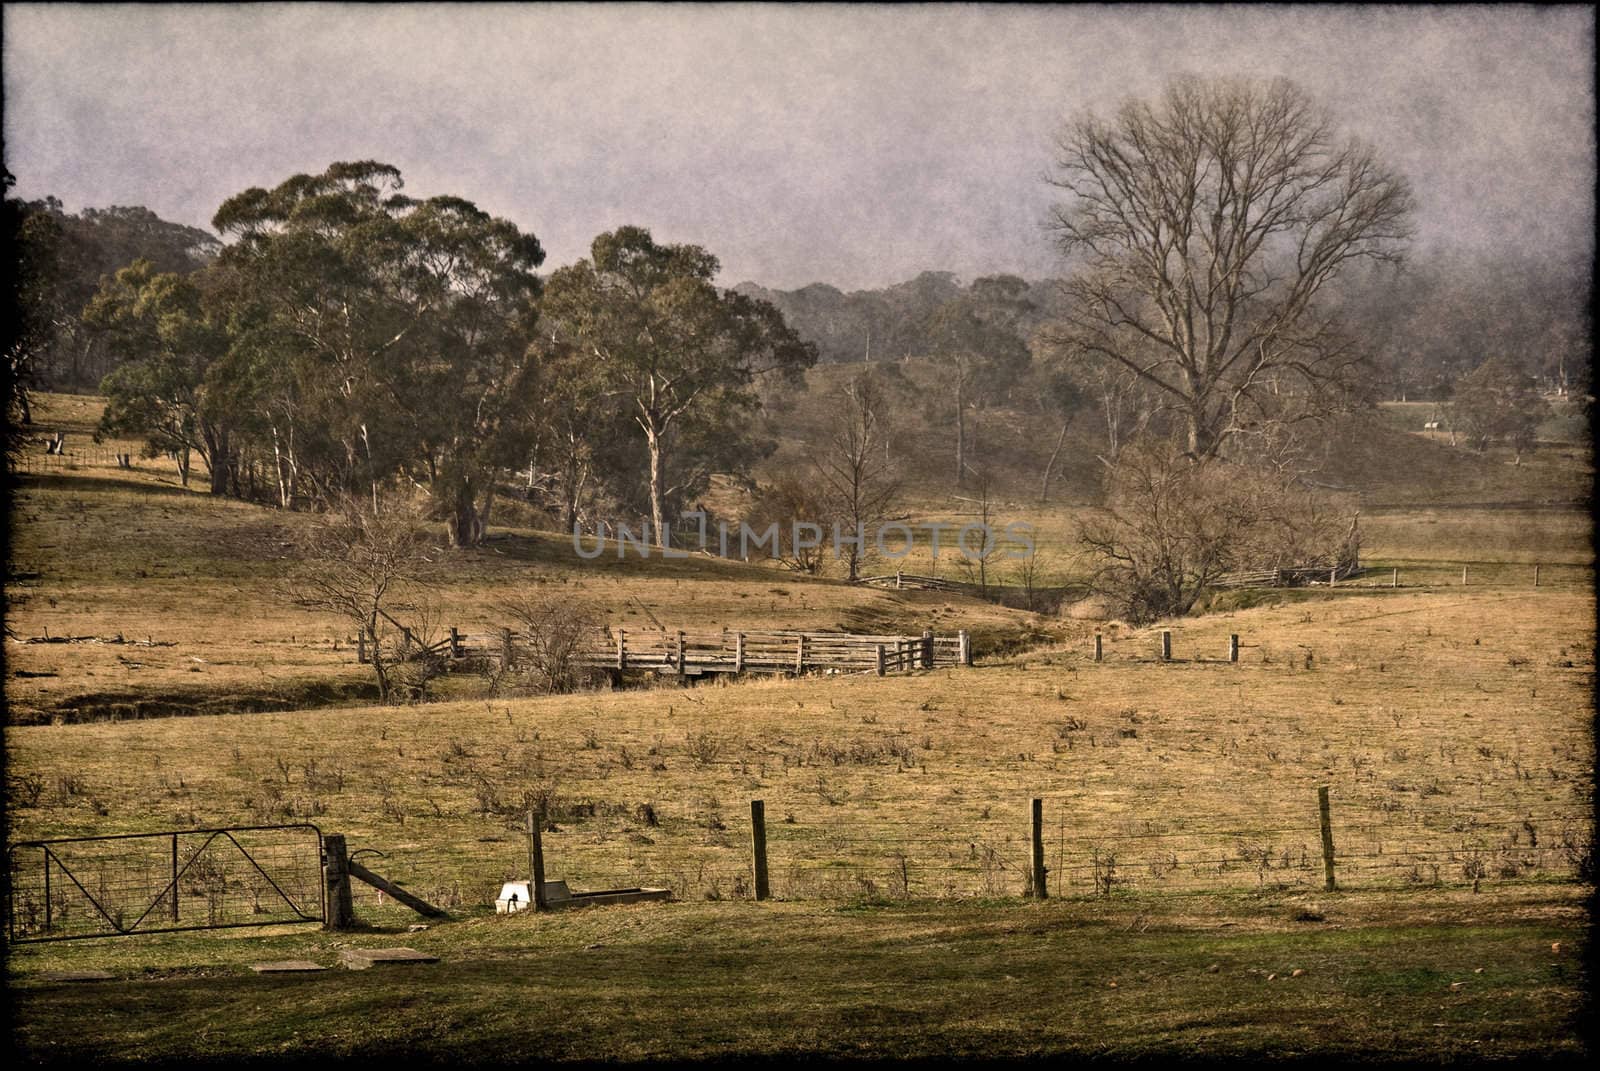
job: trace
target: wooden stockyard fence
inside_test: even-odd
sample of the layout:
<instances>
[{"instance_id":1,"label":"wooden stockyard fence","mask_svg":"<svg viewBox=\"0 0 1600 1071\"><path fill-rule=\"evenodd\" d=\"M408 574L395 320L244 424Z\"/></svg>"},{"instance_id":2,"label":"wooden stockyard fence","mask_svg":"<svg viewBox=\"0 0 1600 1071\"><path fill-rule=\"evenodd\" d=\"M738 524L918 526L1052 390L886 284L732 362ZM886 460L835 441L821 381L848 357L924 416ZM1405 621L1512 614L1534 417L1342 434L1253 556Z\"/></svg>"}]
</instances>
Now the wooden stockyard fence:
<instances>
[{"instance_id":1,"label":"wooden stockyard fence","mask_svg":"<svg viewBox=\"0 0 1600 1071\"><path fill-rule=\"evenodd\" d=\"M577 665L616 672L645 672L690 677L718 674L761 673L799 675L807 672L876 674L972 665L970 635L963 629L953 636L936 636L929 630L920 635L866 635L816 631L741 631L699 632L610 628L600 630L574 654ZM528 637L508 628L495 633L463 634L453 627L447 637L432 644L417 644L455 659L473 657L494 659L504 669L524 663L532 650ZM358 643L358 659L366 661L365 643Z\"/></svg>"},{"instance_id":2,"label":"wooden stockyard fence","mask_svg":"<svg viewBox=\"0 0 1600 1071\"><path fill-rule=\"evenodd\" d=\"M1223 574L1211 583L1217 588L1268 587L1299 586L1318 582L1333 583L1360 575L1364 572L1359 563L1353 561L1334 566L1313 565L1309 566L1284 567L1254 572L1239 572Z\"/></svg>"},{"instance_id":3,"label":"wooden stockyard fence","mask_svg":"<svg viewBox=\"0 0 1600 1071\"><path fill-rule=\"evenodd\" d=\"M859 578L855 583L898 590L932 590L957 593L974 594L980 592L980 585L930 576L898 572L891 574Z\"/></svg>"}]
</instances>

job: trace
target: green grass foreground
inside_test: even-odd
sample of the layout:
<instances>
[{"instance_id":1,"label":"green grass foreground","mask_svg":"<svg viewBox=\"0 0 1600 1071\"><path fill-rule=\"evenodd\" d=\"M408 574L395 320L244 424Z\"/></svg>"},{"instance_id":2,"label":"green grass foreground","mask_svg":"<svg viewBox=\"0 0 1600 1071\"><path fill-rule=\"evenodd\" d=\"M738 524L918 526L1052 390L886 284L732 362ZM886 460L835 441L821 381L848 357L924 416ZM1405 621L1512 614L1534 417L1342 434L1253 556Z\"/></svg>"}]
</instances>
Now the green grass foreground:
<instances>
[{"instance_id":1,"label":"green grass foreground","mask_svg":"<svg viewBox=\"0 0 1600 1071\"><path fill-rule=\"evenodd\" d=\"M1444 892L1136 897L900 903L679 903L451 921L420 932L326 933L313 929L157 936L13 948L9 968L14 1045L29 1062L133 1063L234 1058L448 1061L455 1064L798 1056L1014 1059L1056 1054L1112 1058L1324 1056L1425 1061L1580 1058L1589 1052L1578 1027L1585 997L1586 887L1531 884L1488 893ZM438 954L439 964L276 976L255 975L248 963L296 956L334 965L342 947L406 945ZM97 983L48 982L43 969L110 969L116 979Z\"/></svg>"}]
</instances>

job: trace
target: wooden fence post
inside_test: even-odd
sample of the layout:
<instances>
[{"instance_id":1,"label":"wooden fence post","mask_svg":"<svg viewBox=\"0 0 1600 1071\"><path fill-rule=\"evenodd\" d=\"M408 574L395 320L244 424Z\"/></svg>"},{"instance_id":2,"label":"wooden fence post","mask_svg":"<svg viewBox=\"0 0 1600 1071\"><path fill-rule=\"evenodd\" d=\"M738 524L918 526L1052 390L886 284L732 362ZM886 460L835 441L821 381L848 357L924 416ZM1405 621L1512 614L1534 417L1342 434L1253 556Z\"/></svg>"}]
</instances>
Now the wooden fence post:
<instances>
[{"instance_id":1,"label":"wooden fence post","mask_svg":"<svg viewBox=\"0 0 1600 1071\"><path fill-rule=\"evenodd\" d=\"M179 861L179 850L178 833L173 833L171 841L172 893L171 916L174 924L179 923L179 880L180 876Z\"/></svg>"},{"instance_id":2,"label":"wooden fence post","mask_svg":"<svg viewBox=\"0 0 1600 1071\"><path fill-rule=\"evenodd\" d=\"M1032 885L1032 896L1041 900L1047 898L1047 875L1044 859L1042 798L1033 798L1031 806Z\"/></svg>"},{"instance_id":3,"label":"wooden fence post","mask_svg":"<svg viewBox=\"0 0 1600 1071\"><path fill-rule=\"evenodd\" d=\"M1239 636L1236 634L1230 634L1228 648L1228 661L1236 664L1239 660Z\"/></svg>"},{"instance_id":4,"label":"wooden fence post","mask_svg":"<svg viewBox=\"0 0 1600 1071\"><path fill-rule=\"evenodd\" d=\"M1461 579L1462 586L1468 586L1468 566L1463 564L1462 571L1462 581Z\"/></svg>"},{"instance_id":5,"label":"wooden fence post","mask_svg":"<svg viewBox=\"0 0 1600 1071\"><path fill-rule=\"evenodd\" d=\"M745 633L739 631L735 636L735 674L743 674L745 670Z\"/></svg>"},{"instance_id":6,"label":"wooden fence post","mask_svg":"<svg viewBox=\"0 0 1600 1071\"><path fill-rule=\"evenodd\" d=\"M1393 567L1392 571L1391 588L1398 588L1398 567Z\"/></svg>"},{"instance_id":7,"label":"wooden fence post","mask_svg":"<svg viewBox=\"0 0 1600 1071\"><path fill-rule=\"evenodd\" d=\"M1097 632L1094 637L1094 649L1093 660L1100 663L1103 659L1103 635Z\"/></svg>"},{"instance_id":8,"label":"wooden fence post","mask_svg":"<svg viewBox=\"0 0 1600 1071\"><path fill-rule=\"evenodd\" d=\"M1535 563L1533 574L1533 586L1537 589L1540 585L1540 566Z\"/></svg>"},{"instance_id":9,"label":"wooden fence post","mask_svg":"<svg viewBox=\"0 0 1600 1071\"><path fill-rule=\"evenodd\" d=\"M617 634L617 646L616 650L617 668L620 672L626 669L626 646L625 629L619 628Z\"/></svg>"},{"instance_id":10,"label":"wooden fence post","mask_svg":"<svg viewBox=\"0 0 1600 1071\"><path fill-rule=\"evenodd\" d=\"M324 911L324 929L337 930L350 928L354 921L353 904L347 858L345 838L342 834L326 834L322 838L325 886Z\"/></svg>"},{"instance_id":11,"label":"wooden fence post","mask_svg":"<svg viewBox=\"0 0 1600 1071\"><path fill-rule=\"evenodd\" d=\"M875 661L876 675L880 677L885 676L886 668L885 648L883 644L877 644L875 647Z\"/></svg>"},{"instance_id":12,"label":"wooden fence post","mask_svg":"<svg viewBox=\"0 0 1600 1071\"><path fill-rule=\"evenodd\" d=\"M1328 786L1320 786L1318 793L1322 847L1325 876L1325 889L1330 892L1336 889L1335 877L1334 846L1332 836Z\"/></svg>"},{"instance_id":13,"label":"wooden fence post","mask_svg":"<svg viewBox=\"0 0 1600 1071\"><path fill-rule=\"evenodd\" d=\"M1168 630L1162 630L1160 634L1160 660L1164 662L1171 660L1171 632Z\"/></svg>"},{"instance_id":14,"label":"wooden fence post","mask_svg":"<svg viewBox=\"0 0 1600 1071\"><path fill-rule=\"evenodd\" d=\"M680 679L684 677L686 673L685 635L683 630L676 630L676 665L677 673Z\"/></svg>"},{"instance_id":15,"label":"wooden fence post","mask_svg":"<svg viewBox=\"0 0 1600 1071\"><path fill-rule=\"evenodd\" d=\"M1330 578L1329 582L1330 588L1335 587L1337 582L1337 568L1336 566L1330 570Z\"/></svg>"},{"instance_id":16,"label":"wooden fence post","mask_svg":"<svg viewBox=\"0 0 1600 1071\"><path fill-rule=\"evenodd\" d=\"M529 810L527 817L527 828L529 840L530 884L534 911L547 911L542 843L543 809L535 810Z\"/></svg>"},{"instance_id":17,"label":"wooden fence post","mask_svg":"<svg viewBox=\"0 0 1600 1071\"><path fill-rule=\"evenodd\" d=\"M764 800L754 799L750 803L752 828L752 843L755 899L759 901L767 900L770 896L764 815Z\"/></svg>"},{"instance_id":18,"label":"wooden fence post","mask_svg":"<svg viewBox=\"0 0 1600 1071\"><path fill-rule=\"evenodd\" d=\"M959 661L962 666L972 666L972 656L969 632L964 629L958 631L958 639Z\"/></svg>"},{"instance_id":19,"label":"wooden fence post","mask_svg":"<svg viewBox=\"0 0 1600 1071\"><path fill-rule=\"evenodd\" d=\"M450 656L453 658L460 658L462 654L460 638L460 634L456 626L451 626L449 634L449 644Z\"/></svg>"},{"instance_id":20,"label":"wooden fence post","mask_svg":"<svg viewBox=\"0 0 1600 1071\"><path fill-rule=\"evenodd\" d=\"M923 668L931 670L934 666L934 651L933 634L931 629L925 629L922 635L922 662Z\"/></svg>"},{"instance_id":21,"label":"wooden fence post","mask_svg":"<svg viewBox=\"0 0 1600 1071\"><path fill-rule=\"evenodd\" d=\"M508 628L501 628L501 668L503 672L509 672L512 666L514 654L513 647L512 631Z\"/></svg>"},{"instance_id":22,"label":"wooden fence post","mask_svg":"<svg viewBox=\"0 0 1600 1071\"><path fill-rule=\"evenodd\" d=\"M801 632L796 639L797 645L794 672L798 675L802 674L804 670L805 654L805 636Z\"/></svg>"}]
</instances>

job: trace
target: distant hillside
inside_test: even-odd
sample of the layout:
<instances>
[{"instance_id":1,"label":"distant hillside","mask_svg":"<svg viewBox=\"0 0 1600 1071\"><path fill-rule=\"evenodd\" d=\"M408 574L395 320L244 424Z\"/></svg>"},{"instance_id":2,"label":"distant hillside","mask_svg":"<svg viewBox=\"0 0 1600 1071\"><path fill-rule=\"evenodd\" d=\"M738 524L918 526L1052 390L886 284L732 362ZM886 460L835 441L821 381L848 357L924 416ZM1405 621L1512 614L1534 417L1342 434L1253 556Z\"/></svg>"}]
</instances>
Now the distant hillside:
<instances>
[{"instance_id":1,"label":"distant hillside","mask_svg":"<svg viewBox=\"0 0 1600 1071\"><path fill-rule=\"evenodd\" d=\"M1384 410L1343 415L1326 421L1308 442L1310 480L1335 488L1361 491L1366 506L1495 504L1500 505L1574 505L1587 501L1592 480L1590 450L1585 443L1545 443L1516 465L1508 453L1492 451L1483 454L1408 430ZM953 492L953 436L947 421L937 414L936 368L928 361L908 360L881 363L899 383L889 447L911 503L946 503ZM1061 429L1017 397L1014 405L981 410L971 422L976 441L975 453L993 473L992 495L1014 504L1038 505L1041 478ZM818 366L808 374L806 388L771 398L768 416L780 448L757 472L761 480L786 472L803 472L825 436L834 412L831 394L862 364ZM1086 408L1072 422L1051 479L1048 506L1068 507L1097 501L1101 486L1104 433L1096 413Z\"/></svg>"},{"instance_id":2,"label":"distant hillside","mask_svg":"<svg viewBox=\"0 0 1600 1071\"><path fill-rule=\"evenodd\" d=\"M734 290L772 303L802 337L816 344L823 363L844 363L871 360L897 360L926 354L929 344L925 326L939 306L964 294L968 284L949 271L926 271L911 280L880 289L845 292L821 282L790 291L769 289L753 282L741 282ZM1029 281L1026 298L1035 308L1033 321L1044 315L1053 301L1057 283L1053 280Z\"/></svg>"},{"instance_id":3,"label":"distant hillside","mask_svg":"<svg viewBox=\"0 0 1600 1071\"><path fill-rule=\"evenodd\" d=\"M1347 415L1330 422L1313 451L1317 461L1312 478L1335 486L1360 490L1365 504L1375 506L1430 505L1582 505L1588 501L1592 484L1592 456L1588 444L1544 444L1517 464L1508 452L1492 450L1482 453L1399 428L1381 412L1366 412Z\"/></svg>"}]
</instances>

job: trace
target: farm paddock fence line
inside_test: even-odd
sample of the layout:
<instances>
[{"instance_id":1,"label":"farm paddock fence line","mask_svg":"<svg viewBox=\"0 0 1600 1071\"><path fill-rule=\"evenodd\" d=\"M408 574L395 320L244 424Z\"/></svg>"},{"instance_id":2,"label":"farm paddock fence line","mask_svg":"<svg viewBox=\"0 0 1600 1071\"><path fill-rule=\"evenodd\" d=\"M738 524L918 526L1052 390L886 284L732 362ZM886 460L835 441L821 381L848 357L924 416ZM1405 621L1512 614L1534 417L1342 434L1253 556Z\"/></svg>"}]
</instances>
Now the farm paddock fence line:
<instances>
[{"instance_id":1,"label":"farm paddock fence line","mask_svg":"<svg viewBox=\"0 0 1600 1071\"><path fill-rule=\"evenodd\" d=\"M236 827L25 841L9 849L6 897L8 941L14 943L323 921L322 837L316 826L303 824Z\"/></svg>"},{"instance_id":2,"label":"farm paddock fence line","mask_svg":"<svg viewBox=\"0 0 1600 1071\"><path fill-rule=\"evenodd\" d=\"M889 900L1278 892L1493 887L1497 884L1594 881L1592 815L1573 807L1503 807L1398 818L1322 790L1298 807L1259 808L1246 813L1074 819L1079 800L1039 797L986 804L981 814L902 823L850 813L786 791L749 801L723 819L709 799L694 804L701 813L650 810L651 838L618 828L602 834L580 816L602 810L574 800L559 804L530 825L527 812L504 812L506 833L469 845L419 844L376 851L386 876L375 875L354 861L374 848L345 851L344 837L304 824L25 841L9 850L8 938L12 943L313 922L336 928L372 911L443 917L446 910L486 908L505 882L546 876L578 888L664 888L677 899Z\"/></svg>"},{"instance_id":3,"label":"farm paddock fence line","mask_svg":"<svg viewBox=\"0 0 1600 1071\"><path fill-rule=\"evenodd\" d=\"M929 818L901 823L829 803L813 793L782 790L734 805L710 798L651 808L648 823L637 821L621 807L574 799L556 803L545 815L539 853L542 872L575 888L659 887L681 900L952 900L1044 896L1089 897L1123 894L1325 893L1333 890L1376 891L1412 888L1492 888L1501 884L1593 881L1592 817L1578 806L1509 807L1402 817L1332 791L1325 824L1320 793L1307 792L1302 805L1266 807L1241 813L1080 818L1078 800L1056 796L1010 799ZM507 810L501 835L469 848L427 844L386 853L383 869L398 883L448 908L488 905L504 882L531 880L526 812ZM359 890L359 912L403 910L378 889Z\"/></svg>"}]
</instances>

